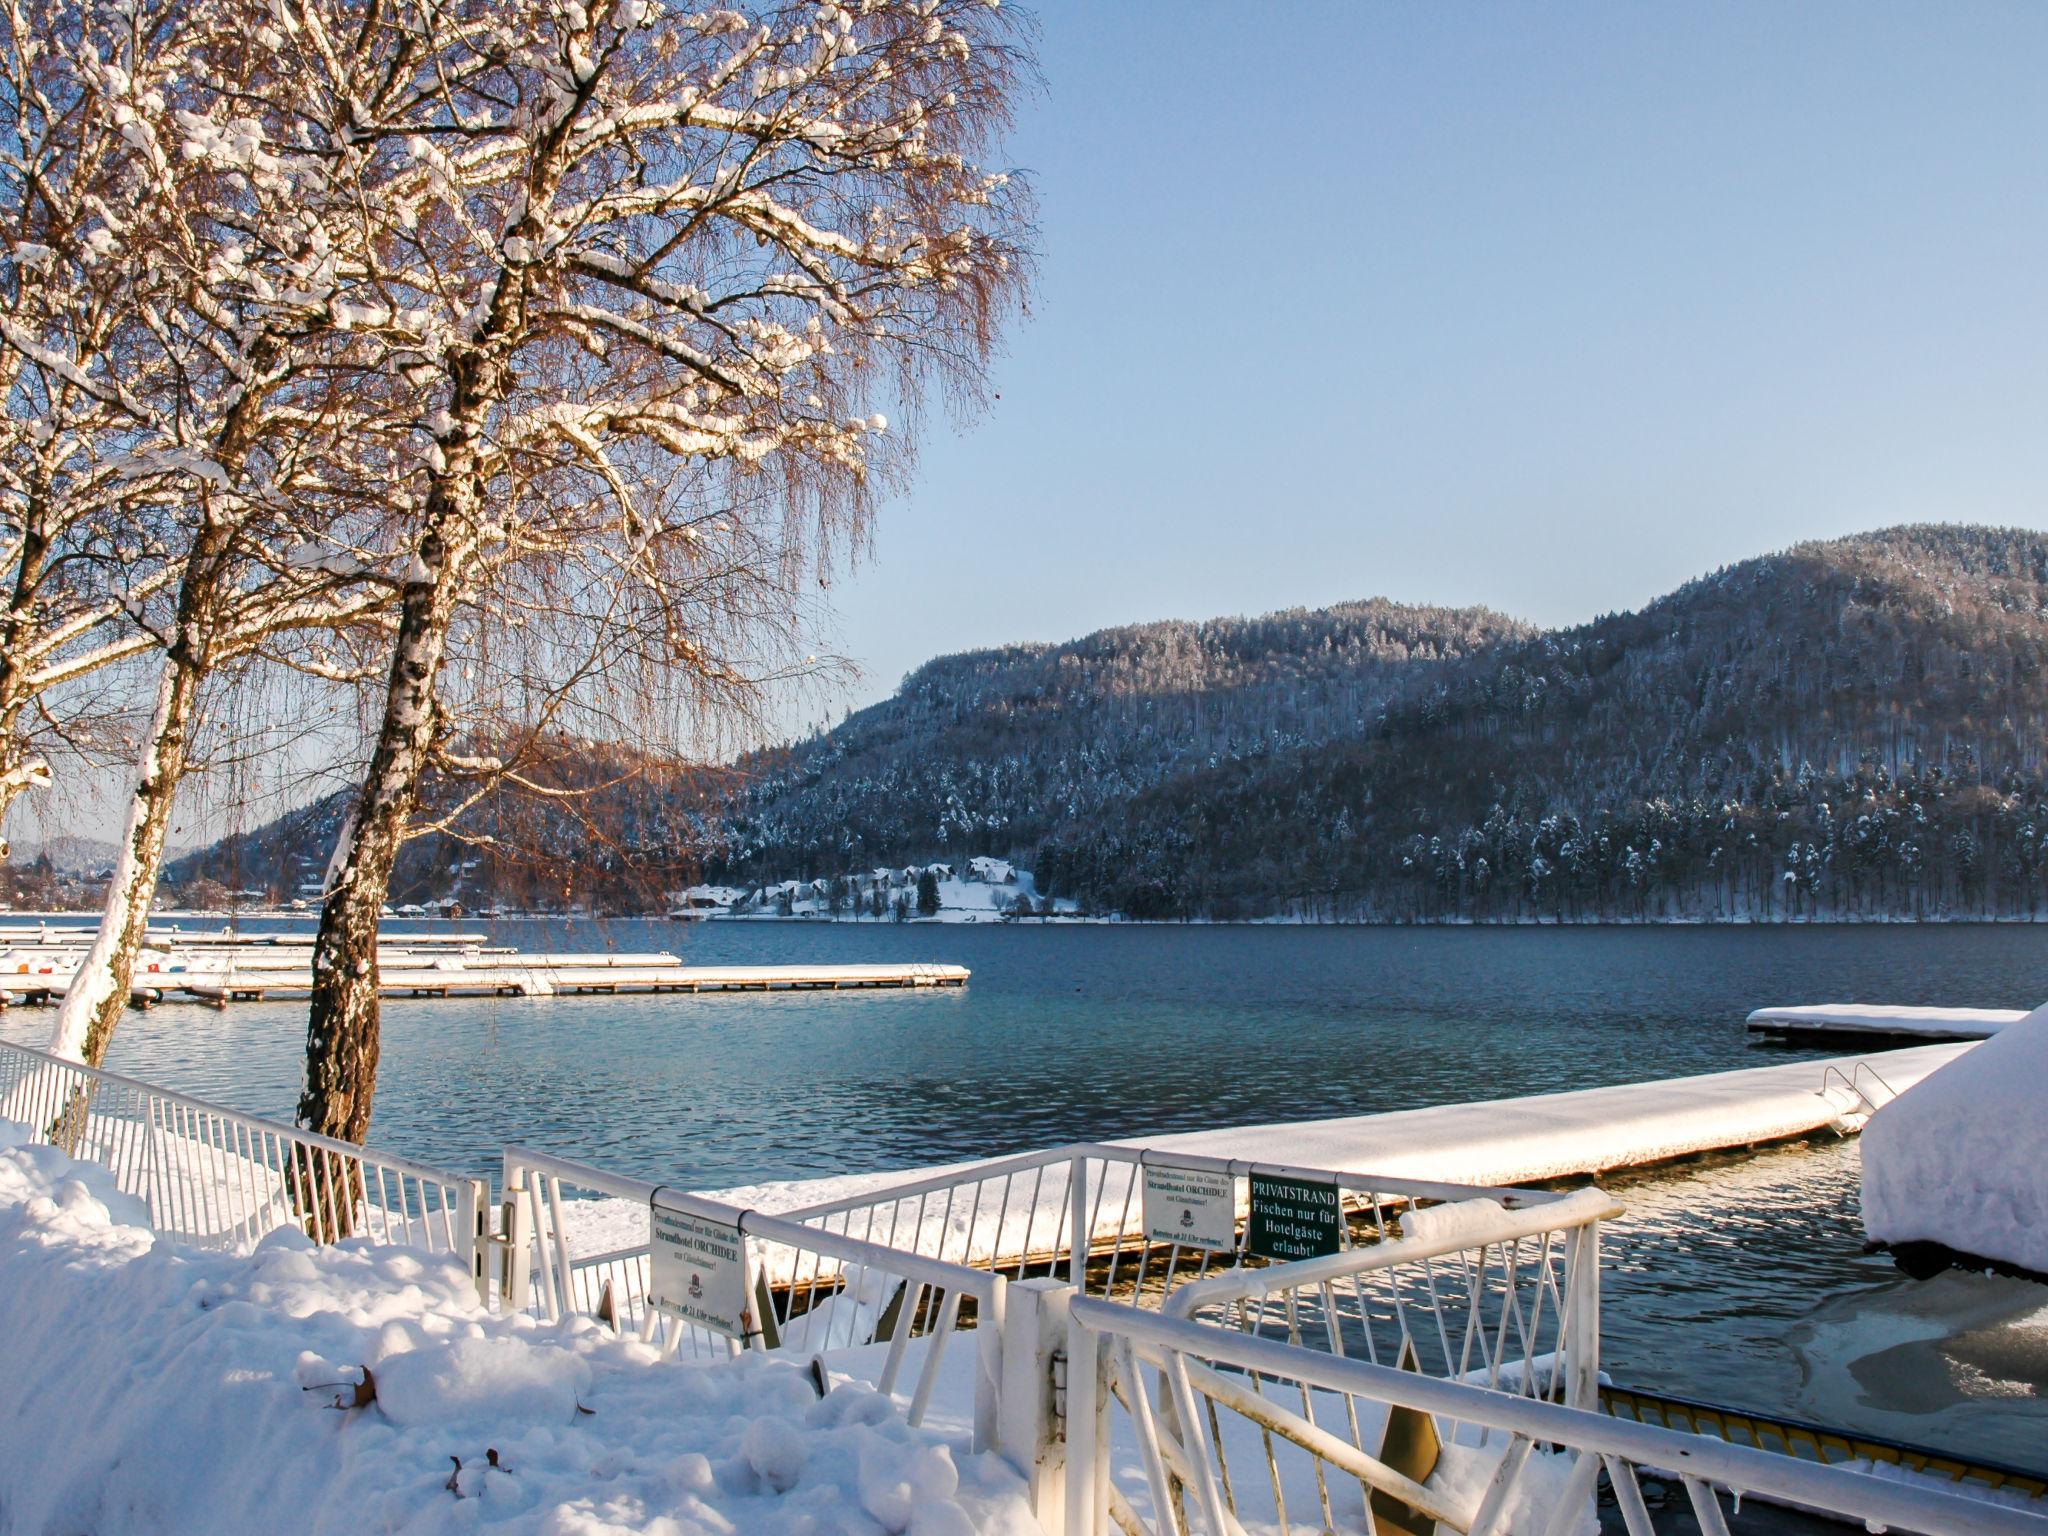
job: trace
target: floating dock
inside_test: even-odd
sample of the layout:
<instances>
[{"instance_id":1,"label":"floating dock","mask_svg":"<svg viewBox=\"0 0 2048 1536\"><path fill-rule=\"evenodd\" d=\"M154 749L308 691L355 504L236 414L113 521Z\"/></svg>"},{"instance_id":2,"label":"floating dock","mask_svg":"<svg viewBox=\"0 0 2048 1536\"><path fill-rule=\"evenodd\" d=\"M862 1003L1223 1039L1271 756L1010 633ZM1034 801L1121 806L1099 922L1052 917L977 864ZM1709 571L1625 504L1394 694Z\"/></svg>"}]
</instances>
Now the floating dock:
<instances>
[{"instance_id":1,"label":"floating dock","mask_svg":"<svg viewBox=\"0 0 2048 1536\"><path fill-rule=\"evenodd\" d=\"M963 987L972 975L965 966L924 962L889 964L761 966L689 966L670 953L584 952L531 953L454 939L423 945L408 937L379 947L379 994L386 997L545 997L583 994L817 991ZM231 1002L307 996L313 980L311 941L297 936L178 935L154 936L133 977L130 999L142 1007L178 998L223 1006ZM0 950L0 1004L47 1004L64 995L86 946L46 935Z\"/></svg>"},{"instance_id":2,"label":"floating dock","mask_svg":"<svg viewBox=\"0 0 2048 1536\"><path fill-rule=\"evenodd\" d=\"M1857 1131L1873 1110L1969 1048L1966 1044L1940 1044L1830 1060L1808 1061L1578 1091L1426 1108L1350 1118L1153 1138L1147 1145L1233 1157L1489 1186L1536 1183L1652 1165L1684 1157L1782 1142L1826 1131Z\"/></svg>"},{"instance_id":3,"label":"floating dock","mask_svg":"<svg viewBox=\"0 0 2048 1536\"><path fill-rule=\"evenodd\" d=\"M1759 1008L1747 1016L1749 1031L1779 1040L1824 1043L1867 1043L1874 1040L1973 1041L1985 1039L2027 1016L2026 1010L2017 1010L1863 1004L1828 1004Z\"/></svg>"},{"instance_id":4,"label":"floating dock","mask_svg":"<svg viewBox=\"0 0 2048 1536\"><path fill-rule=\"evenodd\" d=\"M1534 1096L1446 1105L1351 1117L1128 1138L1120 1142L1169 1158L1175 1151L1253 1163L1309 1167L1351 1174L1500 1187L1570 1180L1829 1133L1854 1134L1877 1107L1973 1047L1967 1044L1933 1044L1907 1049ZM945 1167L772 1183L706 1194L772 1213L883 1191L920 1178L969 1172L973 1163Z\"/></svg>"},{"instance_id":5,"label":"floating dock","mask_svg":"<svg viewBox=\"0 0 2048 1536\"><path fill-rule=\"evenodd\" d=\"M276 947L307 948L315 938L311 932L289 933L233 930L186 930L175 924L166 927L150 926L144 942L155 947L256 949ZM43 947L68 951L89 947L96 937L96 927L45 924L0 924L0 947ZM478 931L393 935L386 939L385 946L419 949L491 949L489 936ZM512 946L499 946L495 952L513 953Z\"/></svg>"}]
</instances>

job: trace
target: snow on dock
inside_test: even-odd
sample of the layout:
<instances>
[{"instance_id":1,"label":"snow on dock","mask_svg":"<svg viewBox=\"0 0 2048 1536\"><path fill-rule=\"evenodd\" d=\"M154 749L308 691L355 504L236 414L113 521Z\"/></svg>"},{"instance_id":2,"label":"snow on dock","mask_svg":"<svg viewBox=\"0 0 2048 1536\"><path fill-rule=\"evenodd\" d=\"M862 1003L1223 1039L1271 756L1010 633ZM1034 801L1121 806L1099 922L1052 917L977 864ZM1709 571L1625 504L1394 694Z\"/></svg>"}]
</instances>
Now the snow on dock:
<instances>
[{"instance_id":1,"label":"snow on dock","mask_svg":"<svg viewBox=\"0 0 2048 1536\"><path fill-rule=\"evenodd\" d=\"M1379 1175L1493 1186L1524 1184L1654 1164L1690 1155L1788 1140L1831 1129L1858 1130L1872 1105L1863 1093L1900 1093L1971 1047L1944 1043L1820 1062L1812 1061L1529 1097L1468 1103L1339 1119L1150 1138L1152 1147Z\"/></svg>"},{"instance_id":2,"label":"snow on dock","mask_svg":"<svg viewBox=\"0 0 2048 1536\"><path fill-rule=\"evenodd\" d=\"M925 962L885 964L752 966L687 966L670 953L525 953L503 948L435 946L422 948L407 937L379 947L379 992L386 997L549 996L584 994L847 990L960 987L971 978L966 966ZM311 943L278 941L249 947L181 941L145 952L130 990L143 1003L181 997L218 1004L307 995L312 985ZM64 993L85 950L81 947L38 942L0 950L0 1002L47 1002Z\"/></svg>"},{"instance_id":3,"label":"snow on dock","mask_svg":"<svg viewBox=\"0 0 2048 1536\"><path fill-rule=\"evenodd\" d=\"M1876 1053L1518 1098L1445 1105L1361 1116L1139 1137L1120 1142L1166 1158L1177 1152L1260 1164L1498 1188L1642 1167L1699 1154L1781 1142L1831 1130L1848 1133L1861 1129L1875 1102L1899 1094L1974 1047L1947 1043ZM941 1175L972 1176L973 1163L942 1167L770 1183L705 1193L728 1203L773 1213L846 1200Z\"/></svg>"},{"instance_id":4,"label":"snow on dock","mask_svg":"<svg viewBox=\"0 0 2048 1536\"><path fill-rule=\"evenodd\" d=\"M146 932L146 943L154 947L213 948L310 947L312 934L230 929L188 931L173 923L167 927L152 925ZM41 924L0 924L0 945L38 947L69 950L89 947L96 937L97 927ZM387 937L385 943L410 948L442 948L489 949L489 936L479 932L449 932L445 933L409 933ZM510 946L501 946L494 952L513 953Z\"/></svg>"},{"instance_id":5,"label":"snow on dock","mask_svg":"<svg viewBox=\"0 0 2048 1536\"><path fill-rule=\"evenodd\" d=\"M1944 1043L1869 1054L1527 1097L1429 1107L1371 1115L1130 1138L1120 1143L1170 1163L1175 1153L1357 1176L1500 1188L1595 1175L1830 1132L1856 1133L1875 1108L1978 1046ZM1031 1180L993 1177L1002 1211L994 1225L981 1221L980 1170L992 1164L972 1163L741 1186L702 1192L726 1204L773 1214L876 1203L892 1239L973 1263L1013 1264L1021 1253L1064 1258L1068 1191L1064 1176ZM572 1202L567 1221L579 1250L626 1250L647 1244L646 1202L596 1198ZM1126 1165L1104 1171L1090 1242L1123 1241L1140 1211L1126 1194L1133 1171ZM958 1188L961 1199L907 1197L899 1207L890 1191L928 1187Z\"/></svg>"},{"instance_id":6,"label":"snow on dock","mask_svg":"<svg viewBox=\"0 0 2048 1536\"><path fill-rule=\"evenodd\" d=\"M1985 1039L2027 1016L2024 1010L1858 1004L1828 1004L1759 1008L1748 1015L1748 1030L1785 1039L1828 1040L1911 1039L1952 1041Z\"/></svg>"}]
</instances>

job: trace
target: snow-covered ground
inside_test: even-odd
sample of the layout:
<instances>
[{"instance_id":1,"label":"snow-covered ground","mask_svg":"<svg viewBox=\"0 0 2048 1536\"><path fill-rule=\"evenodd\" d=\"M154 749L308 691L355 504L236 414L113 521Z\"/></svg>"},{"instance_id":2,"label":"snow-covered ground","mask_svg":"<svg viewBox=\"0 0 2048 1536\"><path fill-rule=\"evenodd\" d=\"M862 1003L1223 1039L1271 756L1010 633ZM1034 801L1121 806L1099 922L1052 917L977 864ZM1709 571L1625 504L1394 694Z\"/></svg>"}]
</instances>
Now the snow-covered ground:
<instances>
[{"instance_id":1,"label":"snow-covered ground","mask_svg":"<svg viewBox=\"0 0 2048 1536\"><path fill-rule=\"evenodd\" d=\"M887 1399L848 1381L819 1398L801 1365L754 1356L707 1366L658 1361L653 1350L584 1319L554 1326L480 1310L461 1264L402 1247L315 1246L285 1229L245 1256L198 1251L159 1239L102 1170L26 1142L20 1126L0 1126L0 1532L166 1533L506 1531L552 1536L906 1533L910 1536L1031 1536L1022 1482L998 1457L967 1454L962 1436L908 1428Z\"/></svg>"},{"instance_id":2,"label":"snow-covered ground","mask_svg":"<svg viewBox=\"0 0 2048 1536\"><path fill-rule=\"evenodd\" d=\"M1866 1231L1873 1240L1893 1245L1914 1242L1937 1243L1957 1253L2048 1274L2048 1006L2043 1006L1902 1093L1872 1116L1862 1141L1862 1202Z\"/></svg>"}]
</instances>

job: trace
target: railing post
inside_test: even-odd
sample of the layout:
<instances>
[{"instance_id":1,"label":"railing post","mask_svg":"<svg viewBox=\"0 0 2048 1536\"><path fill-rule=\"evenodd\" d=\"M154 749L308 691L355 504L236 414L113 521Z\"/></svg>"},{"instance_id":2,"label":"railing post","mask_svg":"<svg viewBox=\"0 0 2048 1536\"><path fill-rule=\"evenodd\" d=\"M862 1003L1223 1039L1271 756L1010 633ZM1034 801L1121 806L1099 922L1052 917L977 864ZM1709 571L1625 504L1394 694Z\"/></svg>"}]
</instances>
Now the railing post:
<instances>
[{"instance_id":1,"label":"railing post","mask_svg":"<svg viewBox=\"0 0 2048 1536\"><path fill-rule=\"evenodd\" d=\"M1008 1310L1008 1281L1002 1275L993 1275L989 1297L978 1305L973 1334L977 1358L974 1408L973 1449L980 1453L999 1449L1000 1443L1000 1420Z\"/></svg>"},{"instance_id":2,"label":"railing post","mask_svg":"<svg viewBox=\"0 0 2048 1536\"><path fill-rule=\"evenodd\" d=\"M532 1259L530 1234L527 1229L526 1189L508 1168L503 1194L501 1225L500 1293L504 1310L515 1313L526 1308Z\"/></svg>"},{"instance_id":3,"label":"railing post","mask_svg":"<svg viewBox=\"0 0 2048 1536\"><path fill-rule=\"evenodd\" d=\"M468 1264L481 1303L488 1309L491 1298L491 1279L488 1266L489 1234L487 1227L490 1193L487 1179L462 1180L457 1186L458 1205L457 1218L458 1242L464 1244L462 1256Z\"/></svg>"},{"instance_id":4,"label":"railing post","mask_svg":"<svg viewBox=\"0 0 2048 1536\"><path fill-rule=\"evenodd\" d=\"M1071 1163L1069 1195L1070 1217L1070 1253L1069 1280L1077 1291L1085 1295L1086 1268L1091 1236L1088 1208L1087 1158L1085 1153L1075 1155Z\"/></svg>"},{"instance_id":5,"label":"railing post","mask_svg":"<svg viewBox=\"0 0 2048 1536\"><path fill-rule=\"evenodd\" d=\"M1109 1339L1076 1323L1068 1317L1065 1420L1066 1450L1064 1536L1104 1536L1108 1528L1109 1423L1109 1374L1105 1368Z\"/></svg>"},{"instance_id":6,"label":"railing post","mask_svg":"<svg viewBox=\"0 0 2048 1536\"><path fill-rule=\"evenodd\" d=\"M1594 1411L1599 1409L1600 1305L1600 1222L1591 1221L1578 1228L1572 1235L1570 1273L1568 1284L1571 1311L1567 1327L1567 1404Z\"/></svg>"},{"instance_id":7,"label":"railing post","mask_svg":"<svg viewBox=\"0 0 2048 1536\"><path fill-rule=\"evenodd\" d=\"M1001 1348L1002 1370L998 1415L998 1448L1025 1479L1031 1509L1047 1536L1068 1536L1064 1525L1067 1506L1065 1436L1060 1414L1059 1374L1067 1360L1068 1308L1075 1289L1053 1279L1021 1280L1008 1285Z\"/></svg>"}]
</instances>

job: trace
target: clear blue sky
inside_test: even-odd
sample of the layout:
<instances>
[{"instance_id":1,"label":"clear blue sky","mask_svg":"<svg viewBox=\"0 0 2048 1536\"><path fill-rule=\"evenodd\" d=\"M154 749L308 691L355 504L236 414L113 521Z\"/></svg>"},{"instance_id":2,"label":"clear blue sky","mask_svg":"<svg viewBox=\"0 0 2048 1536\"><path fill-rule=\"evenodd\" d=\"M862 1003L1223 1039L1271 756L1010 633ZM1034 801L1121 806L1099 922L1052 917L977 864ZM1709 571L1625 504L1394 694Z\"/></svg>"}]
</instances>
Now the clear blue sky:
<instances>
[{"instance_id":1,"label":"clear blue sky","mask_svg":"<svg viewBox=\"0 0 2048 1536\"><path fill-rule=\"evenodd\" d=\"M1705 569L1802 540L1924 518L2048 525L2048 5L1200 3L1049 0L1038 7L1044 87L1012 141L1041 198L1042 284L995 380L1003 398L965 434L935 422L915 491L883 511L870 555L836 588L837 647L865 670L840 703L870 703L929 655L1019 639L1061 640L1111 623L1248 612L1368 596L1494 607L1549 624L1638 605ZM96 832L119 826L118 774L82 796L51 799L51 820ZM216 831L218 785L193 784L181 843ZM793 727L838 714L814 702L791 712Z\"/></svg>"},{"instance_id":2,"label":"clear blue sky","mask_svg":"<svg viewBox=\"0 0 2048 1536\"><path fill-rule=\"evenodd\" d=\"M993 411L965 435L935 426L915 492L884 511L871 556L837 590L840 647L866 669L847 702L871 702L928 655L1011 639L1063 639L1110 623L1255 611L1366 596L1493 606L1548 624L1638 605L1702 570L1799 540L1923 518L2043 524L2048 502L2048 5L1149 4L1055 0L1037 7L1045 88L1012 141L1041 198L1043 270L1033 318L1015 331Z\"/></svg>"}]
</instances>

